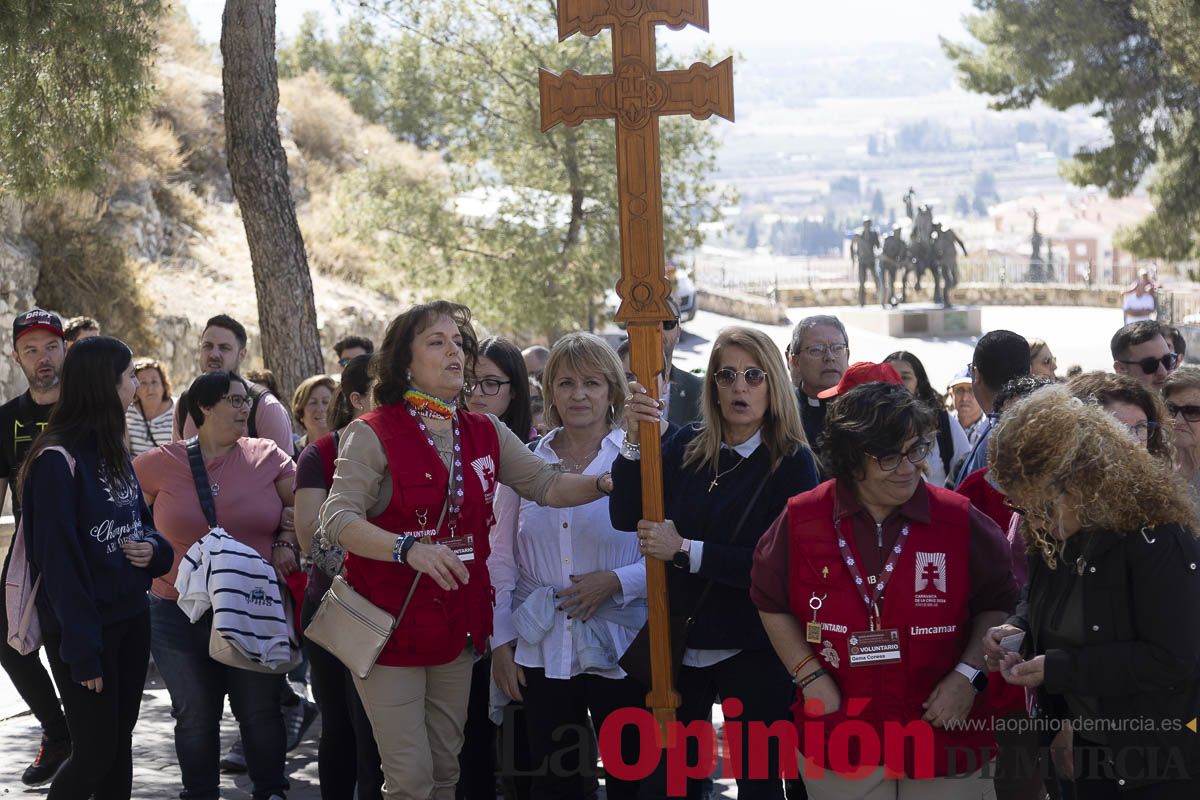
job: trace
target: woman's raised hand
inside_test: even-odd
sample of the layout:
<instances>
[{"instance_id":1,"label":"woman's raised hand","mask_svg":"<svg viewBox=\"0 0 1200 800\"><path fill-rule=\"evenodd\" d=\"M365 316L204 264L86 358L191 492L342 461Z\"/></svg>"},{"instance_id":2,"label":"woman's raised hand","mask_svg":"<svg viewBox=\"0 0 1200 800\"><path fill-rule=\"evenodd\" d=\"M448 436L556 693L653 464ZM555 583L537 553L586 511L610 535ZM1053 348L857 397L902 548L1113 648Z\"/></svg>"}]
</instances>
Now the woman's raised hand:
<instances>
[{"instance_id":1,"label":"woman's raised hand","mask_svg":"<svg viewBox=\"0 0 1200 800\"><path fill-rule=\"evenodd\" d=\"M644 387L636 381L630 381L629 386L630 395L625 404L625 428L627 440L634 445L640 442L639 423L646 422L657 424L661 423L664 401L651 398Z\"/></svg>"}]
</instances>

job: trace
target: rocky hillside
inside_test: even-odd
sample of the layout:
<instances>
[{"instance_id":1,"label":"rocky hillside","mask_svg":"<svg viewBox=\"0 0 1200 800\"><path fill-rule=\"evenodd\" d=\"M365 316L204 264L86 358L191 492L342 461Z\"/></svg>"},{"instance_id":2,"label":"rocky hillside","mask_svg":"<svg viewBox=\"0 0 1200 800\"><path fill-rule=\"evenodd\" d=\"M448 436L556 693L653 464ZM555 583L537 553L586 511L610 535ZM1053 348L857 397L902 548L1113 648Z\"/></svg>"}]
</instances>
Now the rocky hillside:
<instances>
[{"instance_id":1,"label":"rocky hillside","mask_svg":"<svg viewBox=\"0 0 1200 800\"><path fill-rule=\"evenodd\" d=\"M256 298L247 243L225 165L220 73L209 54L197 46L186 24L176 19L165 24L158 62L158 94L151 112L113 159L108 182L93 191L29 202L0 197L0 315L6 352L11 346L7 329L12 316L35 304L47 305L65 316L87 313L134 344L138 355L153 355L166 362L177 385L195 375L194 348L205 319L222 311L243 321L251 333L251 361L258 363ZM381 338L385 324L407 300L366 288L356 277L367 270L354 261L369 259L369 253L340 238L330 222L339 176L384 158L390 167L427 175L437 171L436 159L394 141L386 132L357 118L334 92L311 74L281 87L280 126L309 255L326 367L336 371L332 343L350 332ZM0 359L0 399L24 390L24 378L9 358Z\"/></svg>"}]
</instances>

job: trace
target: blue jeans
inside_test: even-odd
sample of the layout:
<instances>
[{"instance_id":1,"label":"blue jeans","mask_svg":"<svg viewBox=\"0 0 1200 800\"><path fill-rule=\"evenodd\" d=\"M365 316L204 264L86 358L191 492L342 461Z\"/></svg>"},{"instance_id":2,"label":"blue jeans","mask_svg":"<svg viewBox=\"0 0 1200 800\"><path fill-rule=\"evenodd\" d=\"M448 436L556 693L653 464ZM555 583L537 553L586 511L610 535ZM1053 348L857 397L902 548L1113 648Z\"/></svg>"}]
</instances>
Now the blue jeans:
<instances>
[{"instance_id":1,"label":"blue jeans","mask_svg":"<svg viewBox=\"0 0 1200 800\"><path fill-rule=\"evenodd\" d=\"M151 651L170 694L175 725L175 745L183 781L182 800L216 800L219 796L220 725L226 691L241 733L248 774L253 784L253 800L266 800L274 794L283 796L289 785L284 776L286 737L279 701L284 676L258 673L224 666L207 656L211 615L192 625L176 603L151 596Z\"/></svg>"}]
</instances>

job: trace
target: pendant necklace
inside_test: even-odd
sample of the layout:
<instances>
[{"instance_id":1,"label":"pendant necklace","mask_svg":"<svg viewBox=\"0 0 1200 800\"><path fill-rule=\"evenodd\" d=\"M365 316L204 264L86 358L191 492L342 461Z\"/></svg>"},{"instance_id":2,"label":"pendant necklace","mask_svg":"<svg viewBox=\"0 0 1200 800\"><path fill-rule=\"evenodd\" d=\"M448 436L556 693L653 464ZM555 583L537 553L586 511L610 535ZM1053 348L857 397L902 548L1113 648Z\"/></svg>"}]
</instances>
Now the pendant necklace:
<instances>
[{"instance_id":1,"label":"pendant necklace","mask_svg":"<svg viewBox=\"0 0 1200 800\"><path fill-rule=\"evenodd\" d=\"M719 479L735 470L745 461L745 457L741 457L733 466L726 470L717 474L711 482L707 492L710 493L719 485Z\"/></svg>"},{"instance_id":2,"label":"pendant necklace","mask_svg":"<svg viewBox=\"0 0 1200 800\"><path fill-rule=\"evenodd\" d=\"M557 466L560 471L567 472L581 473L598 454L601 445L598 445L587 453L580 459L576 460L568 458L565 452L555 451L560 460Z\"/></svg>"}]
</instances>

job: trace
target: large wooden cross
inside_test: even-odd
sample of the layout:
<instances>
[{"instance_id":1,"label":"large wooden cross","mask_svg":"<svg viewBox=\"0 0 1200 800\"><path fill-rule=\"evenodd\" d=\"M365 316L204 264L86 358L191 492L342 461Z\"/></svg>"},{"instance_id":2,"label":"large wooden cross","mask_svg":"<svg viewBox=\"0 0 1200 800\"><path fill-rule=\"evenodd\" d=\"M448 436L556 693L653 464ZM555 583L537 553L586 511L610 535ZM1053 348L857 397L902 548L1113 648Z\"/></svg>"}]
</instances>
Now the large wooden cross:
<instances>
[{"instance_id":1,"label":"large wooden cross","mask_svg":"<svg viewBox=\"0 0 1200 800\"><path fill-rule=\"evenodd\" d=\"M666 303L672 289L665 273L658 118L662 115L689 114L700 120L715 114L733 121L732 58L712 67L698 63L683 71L657 71L655 27L664 24L677 30L689 24L708 30L708 0L559 0L557 8L559 41L579 32L592 37L605 28L612 28L613 74L584 76L571 69L560 76L539 70L542 131L547 131L560 122L572 127L586 120L615 118L618 173L621 275L616 287L621 300L616 320L626 323L630 338L630 363L637 380L656 396L657 374L671 367L663 363L661 322L675 318ZM646 557L653 684L645 701L662 727L672 719L680 700L672 685L669 612L664 561ZM644 423L640 431L643 518L660 522L664 515L658 426Z\"/></svg>"}]
</instances>

